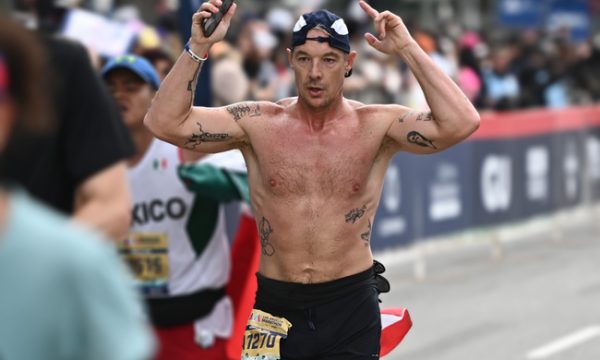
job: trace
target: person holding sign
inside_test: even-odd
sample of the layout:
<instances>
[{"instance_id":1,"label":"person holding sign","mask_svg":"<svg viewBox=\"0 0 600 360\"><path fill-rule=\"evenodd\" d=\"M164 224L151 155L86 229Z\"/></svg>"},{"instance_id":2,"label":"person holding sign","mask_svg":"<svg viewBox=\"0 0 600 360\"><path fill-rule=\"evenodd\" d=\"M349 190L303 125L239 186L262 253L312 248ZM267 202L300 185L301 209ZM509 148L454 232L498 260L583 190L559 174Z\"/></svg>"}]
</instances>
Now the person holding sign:
<instances>
[{"instance_id":1,"label":"person holding sign","mask_svg":"<svg viewBox=\"0 0 600 360\"><path fill-rule=\"evenodd\" d=\"M246 159L252 204L256 216L262 252L258 274L258 286L254 309L249 319L242 359L379 359L381 325L378 293L389 290L389 285L380 275L384 268L373 260L370 245L370 237L387 167L391 158L400 151L429 154L441 151L463 140L478 128L479 114L455 83L439 69L413 39L399 16L388 11L378 12L362 0L359 5L372 18L377 35L365 34L366 41L378 51L398 57L407 63L421 85L431 108L431 112L417 112L400 105L369 105L345 99L342 93L344 78L350 76L357 53L351 50L347 28L343 19L324 9L302 15L294 26L291 47L287 50L289 62L294 72L298 96L276 102L245 102L217 108L193 107L193 88L210 46L224 38L236 8L234 3L210 37L205 37L201 28L204 19L219 11L221 0L204 2L193 18L192 35L186 48L161 86L144 122L156 136L177 145L199 152L218 152L239 148Z\"/></svg>"}]
</instances>

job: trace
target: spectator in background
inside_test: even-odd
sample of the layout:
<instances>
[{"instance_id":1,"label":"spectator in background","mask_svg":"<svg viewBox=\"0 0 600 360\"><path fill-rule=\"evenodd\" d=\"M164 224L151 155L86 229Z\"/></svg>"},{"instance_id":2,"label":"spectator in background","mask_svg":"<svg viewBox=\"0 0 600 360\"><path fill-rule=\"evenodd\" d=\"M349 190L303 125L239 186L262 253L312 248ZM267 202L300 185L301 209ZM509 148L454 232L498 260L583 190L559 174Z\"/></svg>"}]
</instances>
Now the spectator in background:
<instances>
[{"instance_id":1,"label":"spectator in background","mask_svg":"<svg viewBox=\"0 0 600 360\"><path fill-rule=\"evenodd\" d=\"M477 106L481 104L483 96L482 74L478 59L475 54L475 48L481 44L481 39L477 33L471 31L463 34L459 41L459 68L457 76L457 82L459 86L470 100Z\"/></svg>"},{"instance_id":2,"label":"spectator in background","mask_svg":"<svg viewBox=\"0 0 600 360\"><path fill-rule=\"evenodd\" d=\"M512 55L510 49L504 46L501 46L493 51L491 57L491 62L489 67L483 71L484 77L484 84L486 88L486 98L484 101L485 106L497 110L507 110L517 108L520 94L520 88L516 74L511 71L510 66L512 59Z\"/></svg>"},{"instance_id":3,"label":"spectator in background","mask_svg":"<svg viewBox=\"0 0 600 360\"><path fill-rule=\"evenodd\" d=\"M544 95L546 89L551 79L551 74L549 74L547 56L540 48L535 48L525 54L526 57L519 75L519 85L521 89L521 98L520 102L522 107L541 107L545 106L546 102Z\"/></svg>"},{"instance_id":4,"label":"spectator in background","mask_svg":"<svg viewBox=\"0 0 600 360\"><path fill-rule=\"evenodd\" d=\"M344 90L348 97L355 100L367 103L392 103L395 101L394 94L399 94L402 83L402 76L400 75L398 63L396 59L381 53L369 46L365 46L363 41L355 44L355 48L361 50L361 58L356 63L353 69L352 74L344 83Z\"/></svg>"},{"instance_id":5,"label":"spectator in background","mask_svg":"<svg viewBox=\"0 0 600 360\"><path fill-rule=\"evenodd\" d=\"M38 203L20 190L2 187L0 191L0 287L2 291L0 304L0 358L5 359L37 359L58 360L73 359L104 360L146 360L152 355L153 343L142 309L127 272L108 242L87 230L77 227L66 219ZM40 127L47 111L42 105L39 91L46 72L41 70L43 53L35 38L9 19L0 14L0 155L6 144L13 124L18 124L23 129L42 131Z\"/></svg>"},{"instance_id":6,"label":"spectator in background","mask_svg":"<svg viewBox=\"0 0 600 360\"><path fill-rule=\"evenodd\" d=\"M554 46L556 54L549 63L549 67L550 81L544 92L545 105L549 108L561 108L569 106L571 103L570 97L571 87L570 80L567 73L570 66L576 63L577 59L574 47L565 39L557 39Z\"/></svg>"},{"instance_id":7,"label":"spectator in background","mask_svg":"<svg viewBox=\"0 0 600 360\"><path fill-rule=\"evenodd\" d=\"M133 196L132 221L129 237L120 243L121 251L125 260L130 264L137 278L140 289L145 296L153 325L160 342L157 359L165 360L210 359L227 360L227 339L231 337L234 319L233 306L225 290L230 277L230 251L225 221L224 203L245 198L248 192L245 165L240 151L211 155L184 150L155 138L142 122L160 82L159 76L146 59L132 55L113 58L103 68L102 73L120 109L125 123L135 143L135 155L129 158L128 176ZM198 160L196 164L183 164Z\"/></svg>"},{"instance_id":8,"label":"spectator in background","mask_svg":"<svg viewBox=\"0 0 600 360\"><path fill-rule=\"evenodd\" d=\"M272 56L271 60L275 68L276 75L274 80L275 84L274 99L279 99L289 97L295 95L294 80L294 75L290 68L286 54L286 49L291 40L289 29L295 21L294 16L289 10L282 8L272 7L266 15L266 19L271 31L276 38L277 44L275 48L272 52Z\"/></svg>"},{"instance_id":9,"label":"spectator in background","mask_svg":"<svg viewBox=\"0 0 600 360\"><path fill-rule=\"evenodd\" d=\"M569 68L569 75L573 79L574 93L574 99L579 103L585 104L600 101L600 33L598 33L595 38L583 43L579 44L577 49L578 61Z\"/></svg>"},{"instance_id":10,"label":"spectator in background","mask_svg":"<svg viewBox=\"0 0 600 360\"><path fill-rule=\"evenodd\" d=\"M0 169L10 179L23 186L35 197L54 208L72 216L76 220L96 228L114 239L120 239L126 234L130 221L129 205L130 201L127 185L125 158L131 156L133 149L132 144L106 89L92 67L87 53L84 47L76 43L56 38L52 35L38 34L49 61L49 69L43 76L48 77L50 86L46 91L53 105L51 111L56 121L54 130L41 134L33 134L18 128L7 147L4 158L0 163ZM45 19L45 14L55 14L47 9L48 2L40 1L38 9L44 10L39 17L40 23L52 22Z\"/></svg>"},{"instance_id":11,"label":"spectator in background","mask_svg":"<svg viewBox=\"0 0 600 360\"><path fill-rule=\"evenodd\" d=\"M276 67L271 60L273 57L273 51L277 44L277 39L271 32L267 23L256 18L250 18L245 21L241 28L237 42L237 48L241 53L243 61L243 67L250 81L250 99L255 100L274 100L277 91L276 82L278 75Z\"/></svg>"},{"instance_id":12,"label":"spectator in background","mask_svg":"<svg viewBox=\"0 0 600 360\"><path fill-rule=\"evenodd\" d=\"M213 94L213 106L221 106L242 101L249 97L250 86L249 80L242 67L242 59L240 53L226 42L224 41L217 44L211 49L210 56L213 62L211 74L211 83Z\"/></svg>"}]
</instances>

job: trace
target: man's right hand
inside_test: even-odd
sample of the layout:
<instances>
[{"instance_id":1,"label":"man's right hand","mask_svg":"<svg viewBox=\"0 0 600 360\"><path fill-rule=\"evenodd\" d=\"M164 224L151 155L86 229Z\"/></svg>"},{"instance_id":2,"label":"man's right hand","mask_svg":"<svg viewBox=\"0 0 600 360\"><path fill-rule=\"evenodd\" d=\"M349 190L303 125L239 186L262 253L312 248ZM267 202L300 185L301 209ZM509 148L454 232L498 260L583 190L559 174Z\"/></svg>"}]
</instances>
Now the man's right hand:
<instances>
[{"instance_id":1,"label":"man's right hand","mask_svg":"<svg viewBox=\"0 0 600 360\"><path fill-rule=\"evenodd\" d=\"M210 0L205 2L204 2L193 16L192 21L191 35L190 42L190 46L194 45L199 46L206 47L223 40L230 25L231 20L236 10L237 4L233 3L227 13L225 14L215 30L209 38L205 37L202 28L202 24L205 18L209 18L213 13L217 13L222 3L222 0Z\"/></svg>"}]
</instances>

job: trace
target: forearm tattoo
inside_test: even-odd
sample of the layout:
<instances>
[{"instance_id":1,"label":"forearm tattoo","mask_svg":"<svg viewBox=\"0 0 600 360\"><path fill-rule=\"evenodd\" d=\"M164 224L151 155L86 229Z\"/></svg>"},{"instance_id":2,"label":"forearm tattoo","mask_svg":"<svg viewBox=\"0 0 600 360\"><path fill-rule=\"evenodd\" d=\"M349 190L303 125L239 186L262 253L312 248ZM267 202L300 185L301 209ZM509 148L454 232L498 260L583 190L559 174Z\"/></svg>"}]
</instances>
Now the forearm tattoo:
<instances>
[{"instance_id":1,"label":"forearm tattoo","mask_svg":"<svg viewBox=\"0 0 600 360\"><path fill-rule=\"evenodd\" d=\"M197 68L193 75L192 79L188 81L187 88L187 89L190 93L190 106L192 106L194 100L197 80L200 72L202 68L203 63L199 63Z\"/></svg>"},{"instance_id":2,"label":"forearm tattoo","mask_svg":"<svg viewBox=\"0 0 600 360\"><path fill-rule=\"evenodd\" d=\"M269 239L273 231L273 230L268 220L263 216L259 224L259 232L260 240L261 244L262 254L268 256L272 256L275 251L273 246L269 243Z\"/></svg>"},{"instance_id":3,"label":"forearm tattoo","mask_svg":"<svg viewBox=\"0 0 600 360\"><path fill-rule=\"evenodd\" d=\"M363 240L366 242L365 246L368 246L370 239L372 228L372 224L369 218L368 221L368 230L360 235L362 240Z\"/></svg>"},{"instance_id":4,"label":"forearm tattoo","mask_svg":"<svg viewBox=\"0 0 600 360\"><path fill-rule=\"evenodd\" d=\"M197 122L199 128L199 132L194 134L188 139L184 145L184 147L190 149L194 149L201 144L205 142L220 142L228 140L231 138L229 134L225 133L211 133L203 131L201 123Z\"/></svg>"},{"instance_id":5,"label":"forearm tattoo","mask_svg":"<svg viewBox=\"0 0 600 360\"><path fill-rule=\"evenodd\" d=\"M346 214L345 215L345 221L348 223L354 223L365 214L366 210L366 205L363 205L363 207L359 209L359 208L352 209L351 211Z\"/></svg>"},{"instance_id":6,"label":"forearm tattoo","mask_svg":"<svg viewBox=\"0 0 600 360\"><path fill-rule=\"evenodd\" d=\"M227 111L231 114L236 122L246 116L252 117L256 117L261 115L260 104L254 104L250 105L246 103L242 104L233 105L226 107Z\"/></svg>"},{"instance_id":7,"label":"forearm tattoo","mask_svg":"<svg viewBox=\"0 0 600 360\"><path fill-rule=\"evenodd\" d=\"M407 138L408 142L411 143L415 144L422 147L429 148L437 149L437 148L433 143L433 141L427 138L418 132L416 131L412 131L408 133Z\"/></svg>"}]
</instances>

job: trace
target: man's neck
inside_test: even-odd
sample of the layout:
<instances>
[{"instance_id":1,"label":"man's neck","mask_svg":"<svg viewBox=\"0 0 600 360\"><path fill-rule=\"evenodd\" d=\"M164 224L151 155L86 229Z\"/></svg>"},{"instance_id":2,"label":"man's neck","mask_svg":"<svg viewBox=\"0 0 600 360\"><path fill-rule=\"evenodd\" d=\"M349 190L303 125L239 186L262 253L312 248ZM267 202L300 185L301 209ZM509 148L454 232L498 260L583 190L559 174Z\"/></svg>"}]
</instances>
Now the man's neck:
<instances>
[{"instance_id":1,"label":"man's neck","mask_svg":"<svg viewBox=\"0 0 600 360\"><path fill-rule=\"evenodd\" d=\"M344 98L341 96L333 102L325 107L317 108L309 106L306 102L299 98L298 105L298 109L301 119L307 123L311 130L322 130L326 123L339 118L345 111L345 103Z\"/></svg>"},{"instance_id":2,"label":"man's neck","mask_svg":"<svg viewBox=\"0 0 600 360\"><path fill-rule=\"evenodd\" d=\"M151 132L149 131L142 125L141 127L130 129L130 134L135 146L135 152L133 156L128 159L128 165L131 167L137 165L141 160L147 151L151 144L154 138Z\"/></svg>"}]
</instances>

